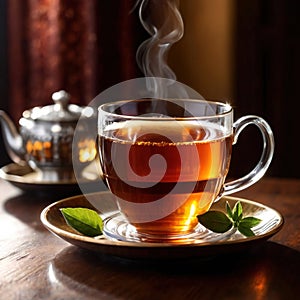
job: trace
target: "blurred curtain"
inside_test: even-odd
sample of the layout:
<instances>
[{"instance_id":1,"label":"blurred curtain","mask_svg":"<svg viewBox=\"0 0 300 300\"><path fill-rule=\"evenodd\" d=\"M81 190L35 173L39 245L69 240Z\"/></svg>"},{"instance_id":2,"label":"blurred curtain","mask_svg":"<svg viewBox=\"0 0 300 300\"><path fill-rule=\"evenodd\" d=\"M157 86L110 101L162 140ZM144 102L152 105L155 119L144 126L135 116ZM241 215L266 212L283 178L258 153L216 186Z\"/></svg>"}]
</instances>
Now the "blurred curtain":
<instances>
[{"instance_id":1,"label":"blurred curtain","mask_svg":"<svg viewBox=\"0 0 300 300\"><path fill-rule=\"evenodd\" d=\"M274 133L275 143L275 153L268 174L271 176L300 178L299 146L295 142L299 134L298 112L299 102L300 40L299 9L296 9L298 1L289 1L281 0L275 1L245 0L236 2L236 54L235 58L236 72L236 97L238 101L237 117L247 114L259 115L265 118L271 126ZM241 169L241 166L248 164L250 154L254 154L253 146L249 152L249 147L258 132L254 128L253 136L242 135L238 142L240 148L236 163L237 169Z\"/></svg>"},{"instance_id":2,"label":"blurred curtain","mask_svg":"<svg viewBox=\"0 0 300 300\"><path fill-rule=\"evenodd\" d=\"M145 33L138 18L137 10L132 10L136 0L116 0L112 1L84 0L8 0L7 4L7 17L8 39L7 43L8 63L8 106L9 114L17 121L24 110L39 105L51 104L51 94L58 90L63 89L71 94L71 103L87 104L100 92L116 83L132 78L141 76L135 60L135 54L139 45L145 38Z\"/></svg>"}]
</instances>

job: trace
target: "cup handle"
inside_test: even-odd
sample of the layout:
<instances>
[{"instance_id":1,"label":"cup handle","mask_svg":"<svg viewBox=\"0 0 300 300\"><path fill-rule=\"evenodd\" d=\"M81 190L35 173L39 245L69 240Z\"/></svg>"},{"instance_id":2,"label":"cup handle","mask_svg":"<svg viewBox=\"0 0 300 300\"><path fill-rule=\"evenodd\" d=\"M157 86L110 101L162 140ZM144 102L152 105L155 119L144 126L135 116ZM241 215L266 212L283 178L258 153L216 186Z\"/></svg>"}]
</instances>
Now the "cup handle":
<instances>
[{"instance_id":1,"label":"cup handle","mask_svg":"<svg viewBox=\"0 0 300 300\"><path fill-rule=\"evenodd\" d=\"M251 115L239 118L233 125L234 132L233 143L234 145L237 141L239 135L243 129L247 126L252 124L257 126L262 134L263 142L263 148L262 153L260 159L254 169L246 175L238 179L225 183L221 192L218 199L222 196L230 195L231 194L247 188L261 179L267 170L271 162L274 152L274 138L273 133L269 125L265 120L260 117Z\"/></svg>"}]
</instances>

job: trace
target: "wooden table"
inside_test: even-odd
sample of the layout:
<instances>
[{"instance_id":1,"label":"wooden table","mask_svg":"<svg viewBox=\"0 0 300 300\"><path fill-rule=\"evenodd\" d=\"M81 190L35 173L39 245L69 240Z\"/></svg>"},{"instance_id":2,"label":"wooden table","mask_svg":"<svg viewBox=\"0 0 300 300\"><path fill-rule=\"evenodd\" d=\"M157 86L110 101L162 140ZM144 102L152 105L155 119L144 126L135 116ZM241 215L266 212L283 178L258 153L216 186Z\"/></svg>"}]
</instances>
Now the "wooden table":
<instances>
[{"instance_id":1,"label":"wooden table","mask_svg":"<svg viewBox=\"0 0 300 300\"><path fill-rule=\"evenodd\" d=\"M158 264L120 259L98 255L71 245L55 236L43 227L39 219L41 210L49 204L60 198L60 196L42 196L25 194L8 183L0 180L0 299L50 299L207 299L289 299L300 299L300 208L300 180L277 179L265 178L252 187L235 195L263 203L279 211L284 217L285 223L281 231L260 246L238 255L227 255L216 260L202 261L163 263Z\"/></svg>"}]
</instances>

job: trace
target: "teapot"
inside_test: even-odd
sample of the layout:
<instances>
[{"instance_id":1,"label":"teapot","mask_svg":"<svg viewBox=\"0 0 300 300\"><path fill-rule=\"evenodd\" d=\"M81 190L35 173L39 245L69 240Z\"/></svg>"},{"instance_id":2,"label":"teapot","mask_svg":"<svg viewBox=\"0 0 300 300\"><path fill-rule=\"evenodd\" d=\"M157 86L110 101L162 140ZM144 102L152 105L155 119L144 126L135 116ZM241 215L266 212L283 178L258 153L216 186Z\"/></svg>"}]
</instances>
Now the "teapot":
<instances>
[{"instance_id":1,"label":"teapot","mask_svg":"<svg viewBox=\"0 0 300 300\"><path fill-rule=\"evenodd\" d=\"M49 105L41 107L36 107L24 111L19 121L19 132L5 111L0 110L0 120L5 147L9 156L14 163L21 164L27 164L34 170L41 171L45 179L53 180L70 179L74 176L73 168L82 169L92 162L96 156L96 143L95 139L89 132L88 128L94 124L96 117L92 108L88 107L83 107L73 104L69 104L70 95L66 91L62 90L52 94L53 105ZM84 121L80 122L81 126L76 128L79 118ZM76 142L72 141L76 129Z\"/></svg>"}]
</instances>

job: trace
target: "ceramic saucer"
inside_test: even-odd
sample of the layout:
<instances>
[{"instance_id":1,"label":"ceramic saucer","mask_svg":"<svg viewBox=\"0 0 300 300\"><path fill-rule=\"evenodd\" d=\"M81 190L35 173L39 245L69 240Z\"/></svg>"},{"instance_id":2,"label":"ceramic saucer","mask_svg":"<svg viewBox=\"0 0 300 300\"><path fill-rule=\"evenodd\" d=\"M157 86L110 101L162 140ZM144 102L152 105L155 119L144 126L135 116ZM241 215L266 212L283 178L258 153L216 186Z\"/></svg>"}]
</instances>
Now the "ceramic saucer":
<instances>
[{"instance_id":1,"label":"ceramic saucer","mask_svg":"<svg viewBox=\"0 0 300 300\"><path fill-rule=\"evenodd\" d=\"M110 192L101 192L88 195L80 195L64 199L47 206L42 212L40 217L43 224L49 231L68 242L76 246L101 253L125 258L138 259L171 259L204 258L243 250L260 243L268 239L278 232L282 228L283 222L283 217L275 210L259 203L241 198L229 197L224 197L212 206L211 208L225 212L225 204L227 200L232 207L237 201L241 201L244 215L250 215L262 219L262 222L254 228L255 236L247 238L236 232L226 235L220 239L207 238L199 239L192 237L183 242L177 244L165 242L144 242L138 241L128 238L129 240L112 238L106 235L95 238L85 236L79 233L67 225L60 211L60 208L69 207L85 207L97 210L103 219L111 218L117 213L117 207ZM210 232L210 238L215 234Z\"/></svg>"}]
</instances>

